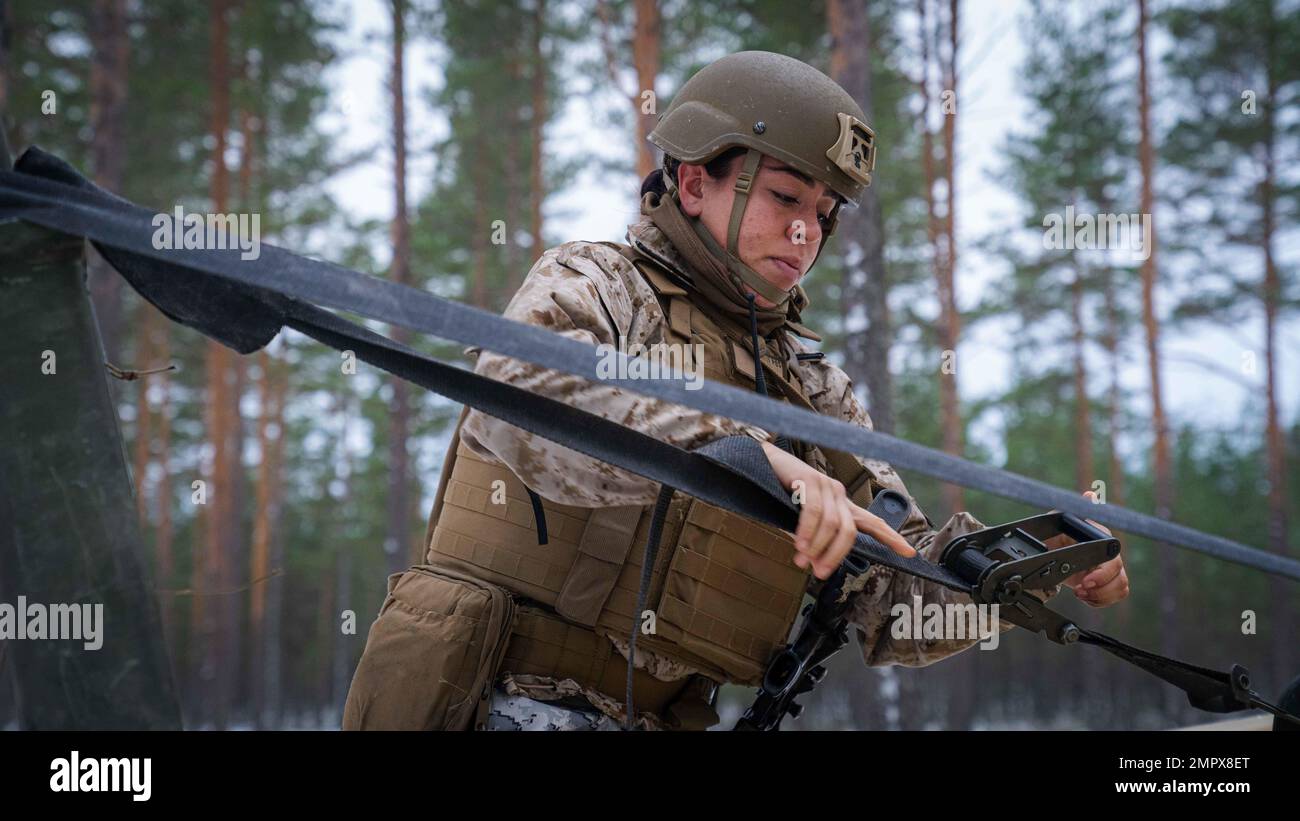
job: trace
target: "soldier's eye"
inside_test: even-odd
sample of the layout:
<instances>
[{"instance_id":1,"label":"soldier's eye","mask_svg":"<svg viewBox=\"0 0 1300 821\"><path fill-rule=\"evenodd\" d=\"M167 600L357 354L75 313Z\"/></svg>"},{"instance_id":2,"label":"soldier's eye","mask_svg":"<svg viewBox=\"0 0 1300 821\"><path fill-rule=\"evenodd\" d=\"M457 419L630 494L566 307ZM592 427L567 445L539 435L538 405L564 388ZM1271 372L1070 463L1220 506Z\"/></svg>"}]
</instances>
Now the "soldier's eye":
<instances>
[{"instance_id":1,"label":"soldier's eye","mask_svg":"<svg viewBox=\"0 0 1300 821\"><path fill-rule=\"evenodd\" d=\"M779 192L773 191L772 193L777 200L788 205L797 205L799 202L798 198L786 195Z\"/></svg>"}]
</instances>

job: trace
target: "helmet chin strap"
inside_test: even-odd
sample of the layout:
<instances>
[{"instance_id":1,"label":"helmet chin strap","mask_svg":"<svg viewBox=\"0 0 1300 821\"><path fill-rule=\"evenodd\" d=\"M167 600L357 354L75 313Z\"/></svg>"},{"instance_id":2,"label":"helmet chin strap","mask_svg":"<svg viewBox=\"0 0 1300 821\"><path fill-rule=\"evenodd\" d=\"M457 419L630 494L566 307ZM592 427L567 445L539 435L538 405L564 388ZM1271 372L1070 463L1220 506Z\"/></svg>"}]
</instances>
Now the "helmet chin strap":
<instances>
[{"instance_id":1,"label":"helmet chin strap","mask_svg":"<svg viewBox=\"0 0 1300 821\"><path fill-rule=\"evenodd\" d=\"M752 184L761 160L761 153L751 147L746 154L743 167L734 185L735 194L731 211L728 229L727 251L738 258L738 241L740 229Z\"/></svg>"}]
</instances>

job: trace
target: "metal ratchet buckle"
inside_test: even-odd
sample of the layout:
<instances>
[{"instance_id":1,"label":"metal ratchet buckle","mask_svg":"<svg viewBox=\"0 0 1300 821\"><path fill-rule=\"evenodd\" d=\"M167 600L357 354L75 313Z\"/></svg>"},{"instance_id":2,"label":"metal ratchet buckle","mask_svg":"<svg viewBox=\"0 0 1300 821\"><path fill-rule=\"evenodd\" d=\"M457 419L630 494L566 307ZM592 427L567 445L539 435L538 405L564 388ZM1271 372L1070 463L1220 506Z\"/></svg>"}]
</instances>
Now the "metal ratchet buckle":
<instances>
[{"instance_id":1,"label":"metal ratchet buckle","mask_svg":"<svg viewBox=\"0 0 1300 821\"><path fill-rule=\"evenodd\" d=\"M1117 556L1120 551L1120 542L1077 516L1063 512L1050 512L956 537L944 546L939 563L972 586L971 595L978 604L999 605L999 617L1033 632L1043 632L1056 643L1069 644L1079 639L1079 629L1073 622L1048 608L1043 599L1029 592L1050 588L1076 573L1089 569ZM1076 544L1049 550L1043 541L1061 533L1074 539Z\"/></svg>"}]
</instances>

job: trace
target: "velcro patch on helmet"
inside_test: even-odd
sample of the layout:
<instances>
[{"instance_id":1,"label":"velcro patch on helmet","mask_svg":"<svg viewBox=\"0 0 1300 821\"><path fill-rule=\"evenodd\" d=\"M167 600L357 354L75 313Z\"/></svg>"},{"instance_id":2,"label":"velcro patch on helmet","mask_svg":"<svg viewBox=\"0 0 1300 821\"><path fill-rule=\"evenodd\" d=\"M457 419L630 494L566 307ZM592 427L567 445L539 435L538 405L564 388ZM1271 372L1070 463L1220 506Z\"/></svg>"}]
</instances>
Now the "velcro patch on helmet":
<instances>
[{"instance_id":1,"label":"velcro patch on helmet","mask_svg":"<svg viewBox=\"0 0 1300 821\"><path fill-rule=\"evenodd\" d=\"M851 178L865 185L869 185L876 158L876 143L874 131L864 122L848 114L837 112L841 127L839 137L825 155Z\"/></svg>"}]
</instances>

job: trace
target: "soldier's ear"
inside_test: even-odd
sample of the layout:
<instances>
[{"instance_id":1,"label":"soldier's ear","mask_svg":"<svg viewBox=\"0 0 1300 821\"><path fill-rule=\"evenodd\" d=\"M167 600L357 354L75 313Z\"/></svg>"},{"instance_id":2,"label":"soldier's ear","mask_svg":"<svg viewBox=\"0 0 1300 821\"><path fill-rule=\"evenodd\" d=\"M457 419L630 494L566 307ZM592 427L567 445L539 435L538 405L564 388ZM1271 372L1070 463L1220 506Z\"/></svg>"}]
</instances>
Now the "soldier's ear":
<instances>
[{"instance_id":1,"label":"soldier's ear","mask_svg":"<svg viewBox=\"0 0 1300 821\"><path fill-rule=\"evenodd\" d=\"M699 217L703 210L705 168L701 165L682 163L678 165L678 190L683 212L690 217Z\"/></svg>"}]
</instances>

